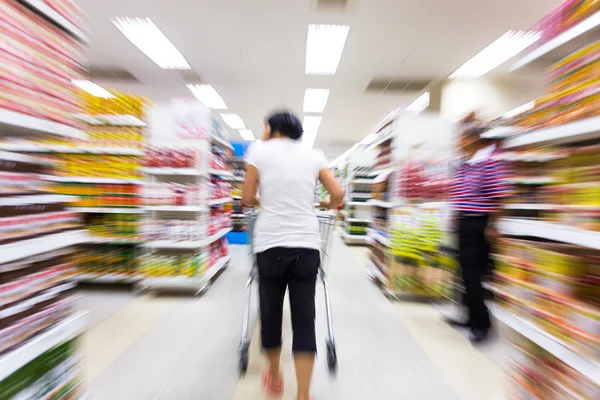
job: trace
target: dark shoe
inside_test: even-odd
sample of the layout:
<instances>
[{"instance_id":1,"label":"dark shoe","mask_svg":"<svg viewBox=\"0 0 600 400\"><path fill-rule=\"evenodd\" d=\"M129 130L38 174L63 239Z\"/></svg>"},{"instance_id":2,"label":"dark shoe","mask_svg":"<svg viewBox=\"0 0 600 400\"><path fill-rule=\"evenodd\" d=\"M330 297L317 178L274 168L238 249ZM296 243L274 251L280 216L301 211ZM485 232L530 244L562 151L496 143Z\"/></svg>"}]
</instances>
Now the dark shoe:
<instances>
[{"instance_id":1,"label":"dark shoe","mask_svg":"<svg viewBox=\"0 0 600 400\"><path fill-rule=\"evenodd\" d=\"M484 343L488 338L488 334L489 330L487 329L472 329L470 333L469 334L469 339L472 344L475 345Z\"/></svg>"},{"instance_id":2,"label":"dark shoe","mask_svg":"<svg viewBox=\"0 0 600 400\"><path fill-rule=\"evenodd\" d=\"M444 321L451 326L457 328L455 327L462 328L467 328L471 325L467 322L465 322L457 320L450 318L444 318Z\"/></svg>"}]
</instances>

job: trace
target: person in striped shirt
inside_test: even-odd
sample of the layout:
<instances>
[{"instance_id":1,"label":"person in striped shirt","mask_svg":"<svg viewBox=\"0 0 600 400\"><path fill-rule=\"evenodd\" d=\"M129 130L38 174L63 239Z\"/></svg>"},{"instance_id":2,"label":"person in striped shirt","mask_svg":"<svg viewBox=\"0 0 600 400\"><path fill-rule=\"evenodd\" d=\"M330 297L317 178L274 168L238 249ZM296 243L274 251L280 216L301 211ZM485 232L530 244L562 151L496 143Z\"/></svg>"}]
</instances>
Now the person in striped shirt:
<instances>
[{"instance_id":1,"label":"person in striped shirt","mask_svg":"<svg viewBox=\"0 0 600 400\"><path fill-rule=\"evenodd\" d=\"M483 276L487 274L490 263L490 245L496 241L498 234L495 224L502 210L501 201L512 193L512 188L508 181L510 173L506 165L497 156L498 150L495 144L489 145L480 136L486 130L474 124L464 124L460 137L460 146L465 155L465 159L456 170L451 187L450 198L455 214L455 226L458 231L459 259L465 290L464 302L468 309L468 318L467 322L448 321L452 324L470 328L470 339L474 344L485 341L491 326L489 313L484 301L484 293L481 281Z\"/></svg>"}]
</instances>

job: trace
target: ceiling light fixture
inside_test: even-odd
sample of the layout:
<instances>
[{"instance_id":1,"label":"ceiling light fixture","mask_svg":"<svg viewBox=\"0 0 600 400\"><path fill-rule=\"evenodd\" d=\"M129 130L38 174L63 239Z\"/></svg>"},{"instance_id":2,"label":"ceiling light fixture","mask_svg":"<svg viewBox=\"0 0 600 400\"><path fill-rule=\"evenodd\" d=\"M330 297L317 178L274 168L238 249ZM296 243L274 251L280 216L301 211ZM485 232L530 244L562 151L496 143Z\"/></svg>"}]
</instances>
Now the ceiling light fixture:
<instances>
[{"instance_id":1,"label":"ceiling light fixture","mask_svg":"<svg viewBox=\"0 0 600 400\"><path fill-rule=\"evenodd\" d=\"M241 129L238 131L244 140L249 141L254 141L255 139L253 132L249 129Z\"/></svg>"},{"instance_id":2,"label":"ceiling light fixture","mask_svg":"<svg viewBox=\"0 0 600 400\"><path fill-rule=\"evenodd\" d=\"M305 113L322 113L326 106L330 92L329 89L305 89L303 108Z\"/></svg>"},{"instance_id":3,"label":"ceiling light fixture","mask_svg":"<svg viewBox=\"0 0 600 400\"><path fill-rule=\"evenodd\" d=\"M154 23L151 19L147 18L127 17L117 17L110 20L130 42L131 41L134 45L153 61L163 69L192 69L184 57L174 45Z\"/></svg>"},{"instance_id":4,"label":"ceiling light fixture","mask_svg":"<svg viewBox=\"0 0 600 400\"><path fill-rule=\"evenodd\" d=\"M318 131L319 128L321 123L322 117L320 116L305 116L303 122L303 128L304 132L314 132Z\"/></svg>"},{"instance_id":5,"label":"ceiling light fixture","mask_svg":"<svg viewBox=\"0 0 600 400\"><path fill-rule=\"evenodd\" d=\"M509 119L514 117L520 114L530 110L534 108L536 103L532 101L507 112L503 115L503 118Z\"/></svg>"},{"instance_id":6,"label":"ceiling light fixture","mask_svg":"<svg viewBox=\"0 0 600 400\"><path fill-rule=\"evenodd\" d=\"M407 111L413 112L416 114L420 113L428 107L430 103L430 92L426 92L419 97L404 109Z\"/></svg>"},{"instance_id":7,"label":"ceiling light fixture","mask_svg":"<svg viewBox=\"0 0 600 400\"><path fill-rule=\"evenodd\" d=\"M93 96L103 98L112 98L116 97L102 87L90 81L86 80L72 80L72 83L76 86L85 91Z\"/></svg>"},{"instance_id":8,"label":"ceiling light fixture","mask_svg":"<svg viewBox=\"0 0 600 400\"><path fill-rule=\"evenodd\" d=\"M211 109L223 110L228 108L223 99L216 91L211 85L197 84L187 84L187 86L197 99L201 101L205 106Z\"/></svg>"},{"instance_id":9,"label":"ceiling light fixture","mask_svg":"<svg viewBox=\"0 0 600 400\"><path fill-rule=\"evenodd\" d=\"M371 144L377 137L377 134L375 133L369 133L360 143L360 144L367 145Z\"/></svg>"},{"instance_id":10,"label":"ceiling light fixture","mask_svg":"<svg viewBox=\"0 0 600 400\"><path fill-rule=\"evenodd\" d=\"M456 70L450 77L451 79L462 78L478 78L486 74L521 52L537 41L541 38L541 33L529 31L510 31L492 43Z\"/></svg>"},{"instance_id":11,"label":"ceiling light fixture","mask_svg":"<svg viewBox=\"0 0 600 400\"><path fill-rule=\"evenodd\" d=\"M243 121L239 116L238 114L232 113L221 113L220 115L225 123L231 128L233 129L240 130L246 129L245 125Z\"/></svg>"},{"instance_id":12,"label":"ceiling light fixture","mask_svg":"<svg viewBox=\"0 0 600 400\"><path fill-rule=\"evenodd\" d=\"M310 24L308 29L305 73L319 75L335 75L343 52L350 27L346 25L320 25Z\"/></svg>"},{"instance_id":13,"label":"ceiling light fixture","mask_svg":"<svg viewBox=\"0 0 600 400\"><path fill-rule=\"evenodd\" d=\"M308 148L312 148L314 144L317 135L317 131L305 131L302 136L302 141L304 146Z\"/></svg>"}]
</instances>

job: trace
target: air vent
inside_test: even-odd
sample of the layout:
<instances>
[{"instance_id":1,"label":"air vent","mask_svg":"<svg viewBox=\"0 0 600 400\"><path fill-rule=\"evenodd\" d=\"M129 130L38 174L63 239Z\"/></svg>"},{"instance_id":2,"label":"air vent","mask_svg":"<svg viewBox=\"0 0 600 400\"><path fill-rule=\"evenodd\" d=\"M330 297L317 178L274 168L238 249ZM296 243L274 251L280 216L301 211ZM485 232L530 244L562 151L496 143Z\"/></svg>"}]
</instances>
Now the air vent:
<instances>
[{"instance_id":1,"label":"air vent","mask_svg":"<svg viewBox=\"0 0 600 400\"><path fill-rule=\"evenodd\" d=\"M191 70L181 70L177 71L172 71L174 72L179 74L179 75L186 84L197 84L202 82L201 78L200 77L195 71Z\"/></svg>"},{"instance_id":2,"label":"air vent","mask_svg":"<svg viewBox=\"0 0 600 400\"><path fill-rule=\"evenodd\" d=\"M426 88L431 83L432 79L424 79L414 78L410 79L402 78L387 78L375 77L369 84L366 89L366 92L380 92L391 93L414 92L419 92Z\"/></svg>"},{"instance_id":3,"label":"air vent","mask_svg":"<svg viewBox=\"0 0 600 400\"><path fill-rule=\"evenodd\" d=\"M311 6L313 10L320 11L345 11L356 10L359 2L359 0L310 0Z\"/></svg>"},{"instance_id":4,"label":"air vent","mask_svg":"<svg viewBox=\"0 0 600 400\"><path fill-rule=\"evenodd\" d=\"M111 67L89 66L89 79L93 80L112 81L124 82L133 83L139 83L140 81L130 72L122 68L115 67Z\"/></svg>"}]
</instances>

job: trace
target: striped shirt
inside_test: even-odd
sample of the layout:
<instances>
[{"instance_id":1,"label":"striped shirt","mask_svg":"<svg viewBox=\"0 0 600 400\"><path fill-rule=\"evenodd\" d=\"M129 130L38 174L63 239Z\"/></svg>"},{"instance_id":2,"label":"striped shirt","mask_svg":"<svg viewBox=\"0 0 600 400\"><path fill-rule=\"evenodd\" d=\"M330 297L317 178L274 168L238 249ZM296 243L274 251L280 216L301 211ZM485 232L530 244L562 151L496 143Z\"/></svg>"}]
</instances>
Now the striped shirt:
<instances>
[{"instance_id":1,"label":"striped shirt","mask_svg":"<svg viewBox=\"0 0 600 400\"><path fill-rule=\"evenodd\" d=\"M513 190L512 186L508 181L510 176L510 172L505 163L495 157L495 146L491 146L481 150L477 153L468 161L459 166L455 174L451 187L450 196L450 200L455 210L464 212L483 213L491 213L496 212L499 208L499 200L512 194Z\"/></svg>"}]
</instances>

